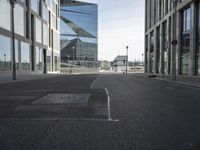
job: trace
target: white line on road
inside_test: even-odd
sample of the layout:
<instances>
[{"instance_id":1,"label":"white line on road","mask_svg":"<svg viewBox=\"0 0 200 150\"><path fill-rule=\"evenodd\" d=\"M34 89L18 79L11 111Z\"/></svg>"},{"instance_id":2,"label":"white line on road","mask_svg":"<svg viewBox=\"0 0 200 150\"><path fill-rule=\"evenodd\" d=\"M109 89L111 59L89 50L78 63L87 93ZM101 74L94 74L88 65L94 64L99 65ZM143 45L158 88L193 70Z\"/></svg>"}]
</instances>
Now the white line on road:
<instances>
[{"instance_id":1,"label":"white line on road","mask_svg":"<svg viewBox=\"0 0 200 150\"><path fill-rule=\"evenodd\" d=\"M4 119L0 119L0 121L22 121L20 120L25 121L88 121L103 122L118 122L120 121L116 119L116 120L100 119L84 119L68 118L6 118Z\"/></svg>"},{"instance_id":2,"label":"white line on road","mask_svg":"<svg viewBox=\"0 0 200 150\"><path fill-rule=\"evenodd\" d=\"M105 90L107 95L108 107L108 121L112 121L111 115L110 104L110 98L109 93L106 87Z\"/></svg>"},{"instance_id":3,"label":"white line on road","mask_svg":"<svg viewBox=\"0 0 200 150\"><path fill-rule=\"evenodd\" d=\"M95 82L96 82L97 78L92 82L92 83L90 87L90 89L92 89Z\"/></svg>"}]
</instances>

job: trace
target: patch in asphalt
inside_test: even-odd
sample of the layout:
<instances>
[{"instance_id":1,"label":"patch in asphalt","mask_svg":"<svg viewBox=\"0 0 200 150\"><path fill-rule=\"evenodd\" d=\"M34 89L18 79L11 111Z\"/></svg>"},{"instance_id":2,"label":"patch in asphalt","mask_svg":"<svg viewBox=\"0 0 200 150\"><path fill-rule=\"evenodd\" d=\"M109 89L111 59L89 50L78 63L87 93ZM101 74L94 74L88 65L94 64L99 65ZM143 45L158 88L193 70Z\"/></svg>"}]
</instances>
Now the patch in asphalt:
<instances>
[{"instance_id":1,"label":"patch in asphalt","mask_svg":"<svg viewBox=\"0 0 200 150\"><path fill-rule=\"evenodd\" d=\"M85 94L77 94L65 93L63 94L49 94L43 97L38 100L35 101L31 104L87 104L91 94L87 93Z\"/></svg>"}]
</instances>

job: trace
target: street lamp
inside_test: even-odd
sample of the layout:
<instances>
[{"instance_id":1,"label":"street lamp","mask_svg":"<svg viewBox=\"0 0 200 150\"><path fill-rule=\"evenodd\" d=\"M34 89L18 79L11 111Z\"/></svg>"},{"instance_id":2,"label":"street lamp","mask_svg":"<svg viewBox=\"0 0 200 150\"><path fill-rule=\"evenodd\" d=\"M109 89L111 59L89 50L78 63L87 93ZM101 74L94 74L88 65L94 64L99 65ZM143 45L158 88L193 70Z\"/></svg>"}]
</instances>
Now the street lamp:
<instances>
[{"instance_id":1,"label":"street lamp","mask_svg":"<svg viewBox=\"0 0 200 150\"><path fill-rule=\"evenodd\" d=\"M143 59L144 55L142 52L142 65L144 65L144 57Z\"/></svg>"},{"instance_id":2,"label":"street lamp","mask_svg":"<svg viewBox=\"0 0 200 150\"><path fill-rule=\"evenodd\" d=\"M74 57L75 54L74 49L75 51L75 46L72 47L73 53L73 62L75 59L75 55Z\"/></svg>"},{"instance_id":3,"label":"street lamp","mask_svg":"<svg viewBox=\"0 0 200 150\"><path fill-rule=\"evenodd\" d=\"M128 74L128 48L130 47L126 46L126 74Z\"/></svg>"},{"instance_id":4,"label":"street lamp","mask_svg":"<svg viewBox=\"0 0 200 150\"><path fill-rule=\"evenodd\" d=\"M171 44L173 45L172 54L172 80L176 80L176 48L178 41L177 43L176 34L176 21L177 23L176 19L177 15L176 17L177 8L178 0L173 0L174 8L175 8L174 11L174 22L173 26L174 24L173 29L173 40Z\"/></svg>"},{"instance_id":5,"label":"street lamp","mask_svg":"<svg viewBox=\"0 0 200 150\"><path fill-rule=\"evenodd\" d=\"M12 52L13 66L13 80L16 80L16 69L15 54L15 37L14 33L15 35L14 30L14 7L17 1L18 0L6 0L10 2L11 6L11 19L12 33Z\"/></svg>"}]
</instances>

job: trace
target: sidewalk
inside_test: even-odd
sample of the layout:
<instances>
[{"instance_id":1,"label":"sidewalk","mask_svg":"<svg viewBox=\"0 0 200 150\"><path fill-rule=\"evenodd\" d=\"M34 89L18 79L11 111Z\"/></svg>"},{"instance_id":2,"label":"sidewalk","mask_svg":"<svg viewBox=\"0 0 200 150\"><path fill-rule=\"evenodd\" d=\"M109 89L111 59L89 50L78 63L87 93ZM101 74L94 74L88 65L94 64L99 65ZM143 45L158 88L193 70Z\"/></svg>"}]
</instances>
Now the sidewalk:
<instances>
[{"instance_id":1,"label":"sidewalk","mask_svg":"<svg viewBox=\"0 0 200 150\"><path fill-rule=\"evenodd\" d=\"M56 73L47 74L31 73L17 73L17 80L14 81L12 78L12 73L7 73L9 72L3 73L1 71L0 76L0 84L14 82L18 82L32 80L43 79L53 77L57 77L55 76L61 75Z\"/></svg>"},{"instance_id":2,"label":"sidewalk","mask_svg":"<svg viewBox=\"0 0 200 150\"><path fill-rule=\"evenodd\" d=\"M140 73L136 74L132 74L136 76L140 76L153 79L165 81L171 83L178 84L186 86L192 86L190 87L200 88L200 76L192 76L178 75L176 79L177 80L172 80L171 77L171 75L167 75L155 74L151 74Z\"/></svg>"}]
</instances>

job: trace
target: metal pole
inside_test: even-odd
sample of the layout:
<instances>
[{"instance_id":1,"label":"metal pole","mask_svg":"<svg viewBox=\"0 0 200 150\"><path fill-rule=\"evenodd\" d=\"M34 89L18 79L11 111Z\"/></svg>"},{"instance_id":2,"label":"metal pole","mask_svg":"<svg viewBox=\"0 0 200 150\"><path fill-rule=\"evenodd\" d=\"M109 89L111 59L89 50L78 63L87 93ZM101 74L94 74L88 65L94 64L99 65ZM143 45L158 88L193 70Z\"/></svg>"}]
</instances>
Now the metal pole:
<instances>
[{"instance_id":1,"label":"metal pole","mask_svg":"<svg viewBox=\"0 0 200 150\"><path fill-rule=\"evenodd\" d=\"M14 33L15 35L14 30L14 3L11 3L11 8L12 6L11 13L12 17L11 15L12 19L11 18L12 23L11 21L12 29L12 48L13 52L12 50L13 56L12 54L13 60L13 69L12 67L13 71L13 80L16 80L16 69L15 54L15 38Z\"/></svg>"},{"instance_id":2,"label":"metal pole","mask_svg":"<svg viewBox=\"0 0 200 150\"><path fill-rule=\"evenodd\" d=\"M172 80L176 80L176 48L177 42L176 44L172 43L173 44L172 55ZM173 29L173 42L177 41L176 38L176 23L177 21L176 16L177 18L176 14L177 8L178 0L174 0L173 3L174 1L174 8L175 6L174 13L174 22L173 26L174 24Z\"/></svg>"},{"instance_id":3,"label":"metal pole","mask_svg":"<svg viewBox=\"0 0 200 150\"><path fill-rule=\"evenodd\" d=\"M128 48L130 47L126 46L126 74L128 74Z\"/></svg>"}]
</instances>

